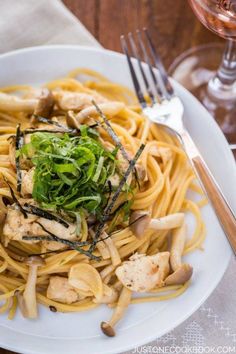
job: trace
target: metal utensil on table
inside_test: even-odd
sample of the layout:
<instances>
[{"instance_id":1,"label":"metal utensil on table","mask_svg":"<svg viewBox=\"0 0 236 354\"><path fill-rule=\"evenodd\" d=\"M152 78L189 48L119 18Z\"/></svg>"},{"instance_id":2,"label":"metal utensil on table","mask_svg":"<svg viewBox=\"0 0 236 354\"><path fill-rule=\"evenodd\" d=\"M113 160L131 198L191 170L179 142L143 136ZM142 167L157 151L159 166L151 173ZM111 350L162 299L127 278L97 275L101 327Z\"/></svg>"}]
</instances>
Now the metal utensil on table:
<instances>
[{"instance_id":1,"label":"metal utensil on table","mask_svg":"<svg viewBox=\"0 0 236 354\"><path fill-rule=\"evenodd\" d=\"M236 218L220 188L211 173L199 151L188 132L185 128L182 120L184 108L180 98L176 95L168 77L162 62L154 46L148 31L145 28L142 32L137 30L135 35L129 32L127 41L124 35L121 36L121 43L123 51L127 58L130 72L136 93L144 114L153 122L160 124L170 129L176 133L180 140L201 183L222 226L230 244L236 255ZM142 77L150 103L146 101L139 77ZM138 70L134 67L128 46L128 43L133 57L137 60L138 66ZM141 54L148 67L149 75L146 74L143 64L141 60ZM138 71L140 75L137 75Z\"/></svg>"}]
</instances>

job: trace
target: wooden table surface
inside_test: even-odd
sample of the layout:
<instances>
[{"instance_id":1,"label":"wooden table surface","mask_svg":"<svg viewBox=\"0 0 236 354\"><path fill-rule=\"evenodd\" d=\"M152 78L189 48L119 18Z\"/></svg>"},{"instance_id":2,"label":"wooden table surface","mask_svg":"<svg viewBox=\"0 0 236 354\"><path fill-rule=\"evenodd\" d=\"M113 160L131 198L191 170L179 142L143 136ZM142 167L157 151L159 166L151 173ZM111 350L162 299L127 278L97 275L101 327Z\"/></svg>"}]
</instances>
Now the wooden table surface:
<instances>
[{"instance_id":1,"label":"wooden table surface","mask_svg":"<svg viewBox=\"0 0 236 354\"><path fill-rule=\"evenodd\" d=\"M116 51L121 51L119 38L122 33L132 31L138 28L148 27L156 45L161 54L165 64L169 66L175 58L185 50L196 45L212 42L221 42L221 39L203 27L193 14L186 0L63 0L66 6L73 12L104 47ZM12 352L0 348L0 354L8 354Z\"/></svg>"}]
</instances>

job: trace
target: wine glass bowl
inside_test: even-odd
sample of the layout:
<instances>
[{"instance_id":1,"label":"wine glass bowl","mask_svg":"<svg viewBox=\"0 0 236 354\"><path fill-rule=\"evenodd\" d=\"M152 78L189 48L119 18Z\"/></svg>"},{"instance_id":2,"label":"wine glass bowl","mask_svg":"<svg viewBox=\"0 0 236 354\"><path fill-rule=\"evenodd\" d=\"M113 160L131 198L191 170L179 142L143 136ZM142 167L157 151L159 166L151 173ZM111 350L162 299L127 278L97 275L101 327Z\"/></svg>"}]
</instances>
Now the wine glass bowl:
<instances>
[{"instance_id":1,"label":"wine glass bowl","mask_svg":"<svg viewBox=\"0 0 236 354\"><path fill-rule=\"evenodd\" d=\"M214 117L227 137L229 143L236 144L236 0L187 0L196 16L204 26L222 38L226 39L226 47L223 56L220 61L219 50L219 46L212 46L207 49L207 46L203 46L192 49L182 54L170 67L169 72L173 77L191 91L202 103Z\"/></svg>"},{"instance_id":2,"label":"wine glass bowl","mask_svg":"<svg viewBox=\"0 0 236 354\"><path fill-rule=\"evenodd\" d=\"M236 0L189 0L190 5L192 8L195 14L205 27L212 31L223 38L228 39L236 40Z\"/></svg>"}]
</instances>

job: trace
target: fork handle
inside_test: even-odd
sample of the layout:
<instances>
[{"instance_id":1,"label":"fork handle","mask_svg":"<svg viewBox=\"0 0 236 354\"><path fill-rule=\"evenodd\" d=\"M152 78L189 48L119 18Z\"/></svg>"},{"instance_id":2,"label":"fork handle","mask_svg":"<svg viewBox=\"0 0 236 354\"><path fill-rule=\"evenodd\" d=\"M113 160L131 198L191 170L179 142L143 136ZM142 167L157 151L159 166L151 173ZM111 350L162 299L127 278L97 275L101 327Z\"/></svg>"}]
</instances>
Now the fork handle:
<instances>
[{"instance_id":1,"label":"fork handle","mask_svg":"<svg viewBox=\"0 0 236 354\"><path fill-rule=\"evenodd\" d=\"M231 246L236 256L236 218L226 199L217 183L214 178L193 141L189 134L185 131L181 136L181 139L186 152L198 176L212 206L219 220Z\"/></svg>"}]
</instances>

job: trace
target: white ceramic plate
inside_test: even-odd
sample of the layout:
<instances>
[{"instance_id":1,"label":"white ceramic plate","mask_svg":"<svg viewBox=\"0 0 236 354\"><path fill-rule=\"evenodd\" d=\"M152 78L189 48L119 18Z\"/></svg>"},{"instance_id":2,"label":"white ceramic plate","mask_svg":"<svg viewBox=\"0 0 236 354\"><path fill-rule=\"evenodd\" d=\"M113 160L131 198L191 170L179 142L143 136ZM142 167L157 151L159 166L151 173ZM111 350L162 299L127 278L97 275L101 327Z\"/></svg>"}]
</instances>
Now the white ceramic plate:
<instances>
[{"instance_id":1,"label":"white ceramic plate","mask_svg":"<svg viewBox=\"0 0 236 354\"><path fill-rule=\"evenodd\" d=\"M100 333L100 322L109 318L110 310L103 306L97 309L77 314L65 314L53 313L45 308L40 308L40 318L35 321L25 320L18 314L14 321L8 321L6 317L0 315L0 346L23 353L45 354L58 353L84 353L95 354L118 353L146 343L166 333L178 325L191 315L211 293L220 280L229 262L231 251L211 207L207 206L202 210L207 229L207 238L205 244L205 252L197 251L185 258L194 266L194 274L191 286L183 295L175 299L164 302L135 305L130 306L124 318L117 327L117 336L109 339ZM69 71L77 67L85 67L97 70L112 80L132 87L126 61L123 55L99 49L93 49L76 46L48 46L24 49L0 56L0 86L15 84L39 84L63 76ZM185 104L185 122L189 130L235 212L236 210L236 175L235 162L224 137L213 119L194 97L175 82L174 86Z\"/></svg>"}]
</instances>

